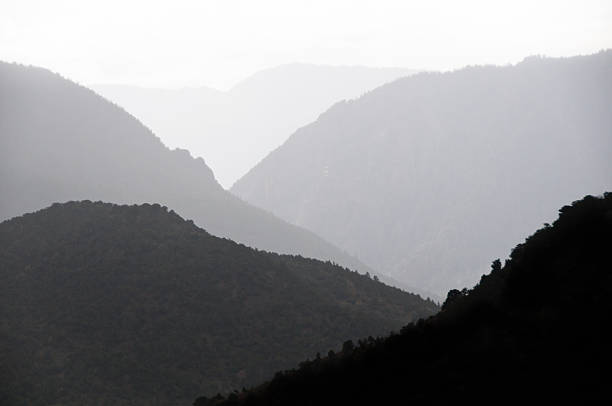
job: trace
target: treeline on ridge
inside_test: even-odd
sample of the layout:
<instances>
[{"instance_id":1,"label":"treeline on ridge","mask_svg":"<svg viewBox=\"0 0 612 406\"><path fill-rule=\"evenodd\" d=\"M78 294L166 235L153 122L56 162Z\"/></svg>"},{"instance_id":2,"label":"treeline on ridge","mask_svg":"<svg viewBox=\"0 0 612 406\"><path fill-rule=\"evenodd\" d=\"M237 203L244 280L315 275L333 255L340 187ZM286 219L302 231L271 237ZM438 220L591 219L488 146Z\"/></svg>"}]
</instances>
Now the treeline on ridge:
<instances>
[{"instance_id":1,"label":"treeline on ridge","mask_svg":"<svg viewBox=\"0 0 612 406\"><path fill-rule=\"evenodd\" d=\"M612 398L609 391L610 365L612 358L610 323L612 319L612 270L610 266L610 248L612 244L612 193L606 193L601 197L590 196L560 209L559 218L551 225L547 224L514 249L503 266L499 260L493 262L492 270L472 289L452 290L440 313L428 319L409 324L398 333L383 339L362 340L356 345L346 341L341 354L329 353L327 357L303 362L298 369L277 373L271 381L247 391L233 393L226 396L200 397L194 402L195 406L214 405L369 405L406 403L435 404L462 402L481 404L535 401L575 401L579 403Z\"/></svg>"}]
</instances>

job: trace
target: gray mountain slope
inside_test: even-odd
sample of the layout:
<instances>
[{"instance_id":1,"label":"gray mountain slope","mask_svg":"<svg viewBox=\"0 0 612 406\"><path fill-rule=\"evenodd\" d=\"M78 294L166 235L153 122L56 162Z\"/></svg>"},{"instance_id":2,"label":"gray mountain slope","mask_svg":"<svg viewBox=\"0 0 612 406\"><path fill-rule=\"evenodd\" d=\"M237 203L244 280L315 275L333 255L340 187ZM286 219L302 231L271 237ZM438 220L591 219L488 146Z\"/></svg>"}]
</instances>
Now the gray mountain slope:
<instances>
[{"instance_id":1,"label":"gray mountain slope","mask_svg":"<svg viewBox=\"0 0 612 406\"><path fill-rule=\"evenodd\" d=\"M557 207L588 194L600 194L612 186L612 51L603 51L595 55L558 59L531 57L514 66L470 67L450 73L421 73L383 86L354 101L338 103L313 123L299 130L234 185L232 192L249 202L270 211L288 221L311 230L374 267L407 284L443 295L448 288L473 284L494 258L503 256L532 230L551 220Z\"/></svg>"},{"instance_id":2,"label":"gray mountain slope","mask_svg":"<svg viewBox=\"0 0 612 406\"><path fill-rule=\"evenodd\" d=\"M253 207L227 192L216 182L212 172L202 159L193 159L186 150L170 150L149 130L128 113L89 90L44 69L0 62L0 221L45 207L55 202L89 199L121 203L158 203L170 207L216 236L226 237L259 249L333 261L363 272L370 269L312 233L277 218L261 209Z\"/></svg>"},{"instance_id":3,"label":"gray mountain slope","mask_svg":"<svg viewBox=\"0 0 612 406\"><path fill-rule=\"evenodd\" d=\"M112 85L91 85L93 90L124 108L153 130L167 146L187 149L195 156L204 157L222 186L228 187L274 149L283 143L295 130L313 121L323 112L339 100L355 98L367 91L415 71L398 68L378 68L300 64L288 64L258 72L225 92L203 87L174 90L149 89L130 86Z\"/></svg>"}]
</instances>

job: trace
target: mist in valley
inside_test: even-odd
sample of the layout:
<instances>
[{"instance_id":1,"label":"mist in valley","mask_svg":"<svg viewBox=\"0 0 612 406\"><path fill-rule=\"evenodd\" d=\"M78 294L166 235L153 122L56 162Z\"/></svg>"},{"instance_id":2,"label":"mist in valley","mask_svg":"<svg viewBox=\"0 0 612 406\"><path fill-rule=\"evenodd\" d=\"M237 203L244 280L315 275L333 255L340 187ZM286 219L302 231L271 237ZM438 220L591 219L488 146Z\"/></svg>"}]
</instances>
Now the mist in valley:
<instances>
[{"instance_id":1,"label":"mist in valley","mask_svg":"<svg viewBox=\"0 0 612 406\"><path fill-rule=\"evenodd\" d=\"M505 400L609 402L611 293L609 255L612 236L612 7L606 2L406 2L302 1L222 2L47 2L7 1L0 16L0 405L309 405L488 402L504 393Z\"/></svg>"},{"instance_id":2,"label":"mist in valley","mask_svg":"<svg viewBox=\"0 0 612 406\"><path fill-rule=\"evenodd\" d=\"M213 170L216 178L225 188L229 188L270 152L280 146L291 133L315 120L322 113L339 100L353 99L374 88L414 72L408 69L351 67L298 64L290 64L267 69L256 73L223 92L208 88L157 89L120 85L92 85L91 88L104 97L123 107L151 129L170 148L186 148L196 157L202 157Z\"/></svg>"}]
</instances>

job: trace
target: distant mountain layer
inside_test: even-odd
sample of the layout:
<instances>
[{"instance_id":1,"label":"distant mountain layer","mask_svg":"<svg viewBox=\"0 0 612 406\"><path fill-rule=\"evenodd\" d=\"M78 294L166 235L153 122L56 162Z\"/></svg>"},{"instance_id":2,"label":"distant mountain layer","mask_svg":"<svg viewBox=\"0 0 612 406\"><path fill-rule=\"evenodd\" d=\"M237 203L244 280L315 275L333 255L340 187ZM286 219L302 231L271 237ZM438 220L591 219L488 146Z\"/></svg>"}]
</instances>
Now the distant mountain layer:
<instances>
[{"instance_id":1,"label":"distant mountain layer","mask_svg":"<svg viewBox=\"0 0 612 406\"><path fill-rule=\"evenodd\" d=\"M515 248L505 265L494 261L493 270L471 291L452 291L440 313L432 318L404 327L401 332L385 339L365 340L355 345L345 344L342 353L302 363L298 370L276 374L272 381L248 392L232 395L226 400L201 397L193 405L253 406L270 405L379 405L412 404L424 405L467 404L473 405L537 403L542 404L609 404L612 398L609 388L612 332L609 326L612 321L612 275L610 265L610 248L612 244L612 193L602 198L589 197L561 209L559 218L553 225L541 229Z\"/></svg>"},{"instance_id":2,"label":"distant mountain layer","mask_svg":"<svg viewBox=\"0 0 612 406\"><path fill-rule=\"evenodd\" d=\"M128 113L89 90L44 69L0 62L0 220L43 208L55 202L89 199L122 203L159 203L170 207L213 234L265 250L331 260L364 272L370 269L312 233L294 226L244 202L222 189L202 159L194 159L184 150L169 150L145 127Z\"/></svg>"},{"instance_id":3,"label":"distant mountain layer","mask_svg":"<svg viewBox=\"0 0 612 406\"><path fill-rule=\"evenodd\" d=\"M265 209L292 223L311 230L372 266L407 284L443 295L452 287L472 285L487 267L490 258L505 255L514 243L551 218L550 214L564 202L612 188L612 50L593 55L559 59L531 57L514 66L494 67L471 67L449 73L421 73L375 89L357 100L336 104L313 123L299 130L234 185L232 192L247 201Z\"/></svg>"},{"instance_id":4,"label":"distant mountain layer","mask_svg":"<svg viewBox=\"0 0 612 406\"><path fill-rule=\"evenodd\" d=\"M241 82L227 92L223 92L208 88L190 88L178 90L151 89L119 85L94 85L90 87L103 96L123 107L155 132L167 146L189 149L193 155L204 157L213 170L218 181L225 187L229 187L270 152L280 145L297 129L315 120L318 115L340 100L355 98L367 91L398 78L416 72L408 69L313 65L307 64L289 64L261 71Z\"/></svg>"},{"instance_id":5,"label":"distant mountain layer","mask_svg":"<svg viewBox=\"0 0 612 406\"><path fill-rule=\"evenodd\" d=\"M434 314L437 305L333 264L298 257L264 253L211 235L160 205L124 206L103 203L70 202L0 223L0 401L2 405L92 404L135 405L188 405L201 390L211 393L236 389L271 378L273 371L286 368L321 351L340 346L344 339L386 334L408 322Z\"/></svg>"}]
</instances>

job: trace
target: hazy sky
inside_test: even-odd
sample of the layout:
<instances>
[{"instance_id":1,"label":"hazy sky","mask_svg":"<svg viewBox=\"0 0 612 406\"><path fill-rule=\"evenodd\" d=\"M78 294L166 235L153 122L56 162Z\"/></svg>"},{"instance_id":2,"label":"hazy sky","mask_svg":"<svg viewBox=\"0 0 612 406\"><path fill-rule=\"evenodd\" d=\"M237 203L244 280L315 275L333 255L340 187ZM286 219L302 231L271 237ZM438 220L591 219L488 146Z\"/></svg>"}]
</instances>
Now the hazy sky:
<instances>
[{"instance_id":1,"label":"hazy sky","mask_svg":"<svg viewBox=\"0 0 612 406\"><path fill-rule=\"evenodd\" d=\"M272 0L166 1L2 0L0 11L0 59L44 66L82 83L121 83L161 87L204 85L226 88L259 69L292 62L343 65L393 66L446 70L470 64L517 62L530 53L557 56L590 53L612 46L612 0L549 1L446 1Z\"/></svg>"}]
</instances>

